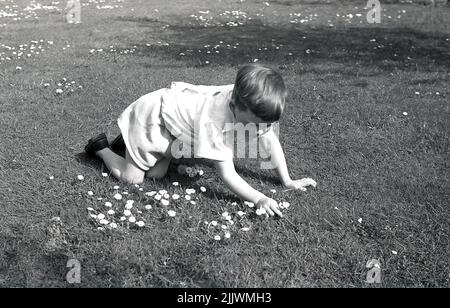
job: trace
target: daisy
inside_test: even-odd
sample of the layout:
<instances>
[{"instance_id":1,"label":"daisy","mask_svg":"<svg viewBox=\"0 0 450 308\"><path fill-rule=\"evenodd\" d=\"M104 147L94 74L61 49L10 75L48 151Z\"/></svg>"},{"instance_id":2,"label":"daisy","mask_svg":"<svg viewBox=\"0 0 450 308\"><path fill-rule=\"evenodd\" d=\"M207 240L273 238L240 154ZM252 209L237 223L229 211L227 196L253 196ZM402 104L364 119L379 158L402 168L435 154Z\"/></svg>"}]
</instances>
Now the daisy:
<instances>
[{"instance_id":1,"label":"daisy","mask_svg":"<svg viewBox=\"0 0 450 308\"><path fill-rule=\"evenodd\" d=\"M160 194L156 194L154 198L159 201L160 199L161 201L162 196Z\"/></svg>"},{"instance_id":2,"label":"daisy","mask_svg":"<svg viewBox=\"0 0 450 308\"><path fill-rule=\"evenodd\" d=\"M217 226L218 222L217 224L217 221L211 221L211 225L216 226Z\"/></svg>"},{"instance_id":3,"label":"daisy","mask_svg":"<svg viewBox=\"0 0 450 308\"><path fill-rule=\"evenodd\" d=\"M231 236L232 235L228 232L226 232L224 236L226 239L229 239Z\"/></svg>"},{"instance_id":4,"label":"daisy","mask_svg":"<svg viewBox=\"0 0 450 308\"><path fill-rule=\"evenodd\" d=\"M131 223L135 223L136 222L136 218L132 216L130 217L129 217L128 221Z\"/></svg>"},{"instance_id":5,"label":"daisy","mask_svg":"<svg viewBox=\"0 0 450 308\"><path fill-rule=\"evenodd\" d=\"M136 223L138 225L136 226L143 227L145 226L145 223L142 221L140 221Z\"/></svg>"},{"instance_id":6,"label":"daisy","mask_svg":"<svg viewBox=\"0 0 450 308\"><path fill-rule=\"evenodd\" d=\"M108 207L112 207L112 203L110 202L105 202L105 206Z\"/></svg>"},{"instance_id":7,"label":"daisy","mask_svg":"<svg viewBox=\"0 0 450 308\"><path fill-rule=\"evenodd\" d=\"M167 194L167 191L165 190L160 190L158 193L158 194L163 195Z\"/></svg>"},{"instance_id":8,"label":"daisy","mask_svg":"<svg viewBox=\"0 0 450 308\"><path fill-rule=\"evenodd\" d=\"M94 211L94 209L90 207L88 207L87 210L90 211Z\"/></svg>"},{"instance_id":9,"label":"daisy","mask_svg":"<svg viewBox=\"0 0 450 308\"><path fill-rule=\"evenodd\" d=\"M118 190L120 187L117 185L116 184L113 188L113 189Z\"/></svg>"},{"instance_id":10,"label":"daisy","mask_svg":"<svg viewBox=\"0 0 450 308\"><path fill-rule=\"evenodd\" d=\"M266 214L266 209L264 208L260 208L256 210L256 214L258 215L262 215Z\"/></svg>"},{"instance_id":11,"label":"daisy","mask_svg":"<svg viewBox=\"0 0 450 308\"><path fill-rule=\"evenodd\" d=\"M100 220L100 224L104 225L108 225L109 223L109 221L105 219L101 219L103 220Z\"/></svg>"},{"instance_id":12,"label":"daisy","mask_svg":"<svg viewBox=\"0 0 450 308\"><path fill-rule=\"evenodd\" d=\"M77 179L81 181L84 180L84 176L80 175L79 176L78 174Z\"/></svg>"},{"instance_id":13,"label":"daisy","mask_svg":"<svg viewBox=\"0 0 450 308\"><path fill-rule=\"evenodd\" d=\"M115 211L114 210L110 210L106 213L109 215L114 215L115 213Z\"/></svg>"},{"instance_id":14,"label":"daisy","mask_svg":"<svg viewBox=\"0 0 450 308\"><path fill-rule=\"evenodd\" d=\"M172 185L175 186L179 186L179 183L177 182L173 182Z\"/></svg>"},{"instance_id":15,"label":"daisy","mask_svg":"<svg viewBox=\"0 0 450 308\"><path fill-rule=\"evenodd\" d=\"M113 221L110 225L111 228L116 228L119 226L115 223Z\"/></svg>"},{"instance_id":16,"label":"daisy","mask_svg":"<svg viewBox=\"0 0 450 308\"><path fill-rule=\"evenodd\" d=\"M200 191L202 192L206 192L206 188L202 186L201 188L200 186Z\"/></svg>"},{"instance_id":17,"label":"daisy","mask_svg":"<svg viewBox=\"0 0 450 308\"><path fill-rule=\"evenodd\" d=\"M282 202L282 205L285 209L286 208L290 207L290 203L288 202Z\"/></svg>"},{"instance_id":18,"label":"daisy","mask_svg":"<svg viewBox=\"0 0 450 308\"><path fill-rule=\"evenodd\" d=\"M214 240L219 241L221 240L221 237L218 235L217 234L214 238Z\"/></svg>"},{"instance_id":19,"label":"daisy","mask_svg":"<svg viewBox=\"0 0 450 308\"><path fill-rule=\"evenodd\" d=\"M153 191L145 193L146 196L150 196L150 197L155 195L156 193L156 191Z\"/></svg>"},{"instance_id":20,"label":"daisy","mask_svg":"<svg viewBox=\"0 0 450 308\"><path fill-rule=\"evenodd\" d=\"M101 214L97 215L97 217L100 221L101 220L105 218L105 215L104 214Z\"/></svg>"},{"instance_id":21,"label":"daisy","mask_svg":"<svg viewBox=\"0 0 450 308\"><path fill-rule=\"evenodd\" d=\"M121 217L120 218L121 221L125 221L126 219L127 218L123 216Z\"/></svg>"},{"instance_id":22,"label":"daisy","mask_svg":"<svg viewBox=\"0 0 450 308\"><path fill-rule=\"evenodd\" d=\"M241 217L246 214L246 213L242 211L238 211L237 214Z\"/></svg>"},{"instance_id":23,"label":"daisy","mask_svg":"<svg viewBox=\"0 0 450 308\"><path fill-rule=\"evenodd\" d=\"M145 205L145 209L147 210L151 210L152 208L152 206L148 204L149 205Z\"/></svg>"},{"instance_id":24,"label":"daisy","mask_svg":"<svg viewBox=\"0 0 450 308\"><path fill-rule=\"evenodd\" d=\"M121 200L122 199L122 195L118 193L114 195L114 198L117 200Z\"/></svg>"},{"instance_id":25,"label":"daisy","mask_svg":"<svg viewBox=\"0 0 450 308\"><path fill-rule=\"evenodd\" d=\"M170 210L169 209L168 214L170 217L175 217L176 216L176 212L172 210Z\"/></svg>"},{"instance_id":26,"label":"daisy","mask_svg":"<svg viewBox=\"0 0 450 308\"><path fill-rule=\"evenodd\" d=\"M248 227L245 227L241 228L241 230L242 231L246 232L250 230L250 228Z\"/></svg>"},{"instance_id":27,"label":"daisy","mask_svg":"<svg viewBox=\"0 0 450 308\"><path fill-rule=\"evenodd\" d=\"M190 201L191 204L194 205L197 203L194 201Z\"/></svg>"},{"instance_id":28,"label":"daisy","mask_svg":"<svg viewBox=\"0 0 450 308\"><path fill-rule=\"evenodd\" d=\"M170 202L168 200L164 199L163 200L162 198L161 203L163 206L168 206Z\"/></svg>"},{"instance_id":29,"label":"daisy","mask_svg":"<svg viewBox=\"0 0 450 308\"><path fill-rule=\"evenodd\" d=\"M131 216L131 211L130 210L126 210L122 213L126 216Z\"/></svg>"},{"instance_id":30,"label":"daisy","mask_svg":"<svg viewBox=\"0 0 450 308\"><path fill-rule=\"evenodd\" d=\"M173 194L172 197L175 201L176 200L180 198L181 197L177 194Z\"/></svg>"},{"instance_id":31,"label":"daisy","mask_svg":"<svg viewBox=\"0 0 450 308\"><path fill-rule=\"evenodd\" d=\"M245 201L244 200L244 204L251 208L253 208L254 207L254 203L253 202Z\"/></svg>"},{"instance_id":32,"label":"daisy","mask_svg":"<svg viewBox=\"0 0 450 308\"><path fill-rule=\"evenodd\" d=\"M190 199L191 201L191 199L190 195L185 195L185 199L189 201Z\"/></svg>"},{"instance_id":33,"label":"daisy","mask_svg":"<svg viewBox=\"0 0 450 308\"><path fill-rule=\"evenodd\" d=\"M170 197L170 195L166 193L166 195L165 193L163 197L166 199L169 199Z\"/></svg>"}]
</instances>

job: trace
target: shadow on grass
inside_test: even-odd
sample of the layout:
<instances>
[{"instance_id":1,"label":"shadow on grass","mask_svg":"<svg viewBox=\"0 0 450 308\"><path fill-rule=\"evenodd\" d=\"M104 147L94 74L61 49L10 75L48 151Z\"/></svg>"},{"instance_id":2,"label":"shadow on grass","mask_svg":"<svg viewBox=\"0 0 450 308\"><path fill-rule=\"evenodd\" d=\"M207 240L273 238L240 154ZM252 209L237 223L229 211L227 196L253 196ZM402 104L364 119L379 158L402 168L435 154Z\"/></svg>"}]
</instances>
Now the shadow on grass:
<instances>
[{"instance_id":1,"label":"shadow on grass","mask_svg":"<svg viewBox=\"0 0 450 308\"><path fill-rule=\"evenodd\" d=\"M349 68L338 66L339 74L355 75L355 66L378 68L384 71L391 71L396 69L409 70L415 70L419 66L430 70L439 66L443 68L450 68L450 42L446 41L448 34L442 33L426 33L408 28L390 28L373 26L354 27L343 29L302 27L291 25L269 25L254 21L238 27L217 26L213 27L184 26L176 25L170 27L172 33L169 37L171 47L157 46L148 47L140 45L141 55L150 57L156 54L171 60L184 61L187 66L205 66L208 60L211 65L231 65L235 66L248 62L252 62L256 59L267 64L280 65L281 69L290 64L321 64L325 62L329 62L348 66ZM136 23L146 23L144 19Z\"/></svg>"}]
</instances>

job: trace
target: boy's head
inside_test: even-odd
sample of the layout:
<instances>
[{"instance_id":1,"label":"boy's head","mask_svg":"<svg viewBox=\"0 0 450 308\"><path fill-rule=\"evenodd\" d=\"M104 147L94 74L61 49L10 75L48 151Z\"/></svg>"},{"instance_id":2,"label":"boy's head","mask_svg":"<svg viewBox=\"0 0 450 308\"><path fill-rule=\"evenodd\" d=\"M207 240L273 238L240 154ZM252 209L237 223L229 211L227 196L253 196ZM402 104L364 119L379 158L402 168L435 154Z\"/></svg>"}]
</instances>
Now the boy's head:
<instances>
[{"instance_id":1,"label":"boy's head","mask_svg":"<svg viewBox=\"0 0 450 308\"><path fill-rule=\"evenodd\" d=\"M278 121L283 113L287 92L284 82L280 74L269 68L260 65L250 64L242 67L238 71L232 96L232 108L237 121L244 124L253 123L272 123Z\"/></svg>"}]
</instances>

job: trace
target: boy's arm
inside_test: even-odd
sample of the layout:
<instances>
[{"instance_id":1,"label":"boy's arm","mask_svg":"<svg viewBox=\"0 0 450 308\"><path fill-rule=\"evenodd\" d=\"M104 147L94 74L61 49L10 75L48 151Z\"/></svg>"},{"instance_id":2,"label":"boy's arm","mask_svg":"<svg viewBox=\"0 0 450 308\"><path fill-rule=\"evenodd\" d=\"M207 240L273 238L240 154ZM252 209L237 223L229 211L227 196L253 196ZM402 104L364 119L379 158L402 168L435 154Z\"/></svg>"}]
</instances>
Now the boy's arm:
<instances>
[{"instance_id":1,"label":"boy's arm","mask_svg":"<svg viewBox=\"0 0 450 308\"><path fill-rule=\"evenodd\" d=\"M316 182L309 178L298 180L292 180L289 174L285 157L283 150L278 138L272 129L267 132L259 137L264 149L270 154L270 159L273 166L276 169L282 184L288 188L299 189L305 191L307 186L316 186Z\"/></svg>"},{"instance_id":2,"label":"boy's arm","mask_svg":"<svg viewBox=\"0 0 450 308\"><path fill-rule=\"evenodd\" d=\"M239 175L236 171L234 165L233 161L217 161L214 163L215 167L226 186L234 193L242 199L248 201L252 202L256 204L265 208L272 217L275 213L280 216L282 216L281 212L279 211L277 203L273 200L267 197L262 193L258 191L253 188L243 179Z\"/></svg>"}]
</instances>

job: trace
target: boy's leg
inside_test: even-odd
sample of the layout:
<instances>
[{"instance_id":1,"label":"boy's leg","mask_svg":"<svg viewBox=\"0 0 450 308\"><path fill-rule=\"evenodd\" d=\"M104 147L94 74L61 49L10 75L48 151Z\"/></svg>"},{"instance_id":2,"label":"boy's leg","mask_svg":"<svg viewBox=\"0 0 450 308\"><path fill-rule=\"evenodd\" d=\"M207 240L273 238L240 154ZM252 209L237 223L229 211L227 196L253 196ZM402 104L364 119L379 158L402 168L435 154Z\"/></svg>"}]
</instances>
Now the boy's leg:
<instances>
[{"instance_id":1,"label":"boy's leg","mask_svg":"<svg viewBox=\"0 0 450 308\"><path fill-rule=\"evenodd\" d=\"M145 176L148 178L162 179L167 173L170 162L172 158L170 157L164 157L155 164L150 170L146 172Z\"/></svg>"},{"instance_id":2,"label":"boy's leg","mask_svg":"<svg viewBox=\"0 0 450 308\"><path fill-rule=\"evenodd\" d=\"M114 176L115 177L120 180L132 184L139 184L143 182L145 174L145 171L139 168L134 162L127 151L124 158L118 155L108 148L98 151L96 154L103 160L107 167Z\"/></svg>"}]
</instances>

